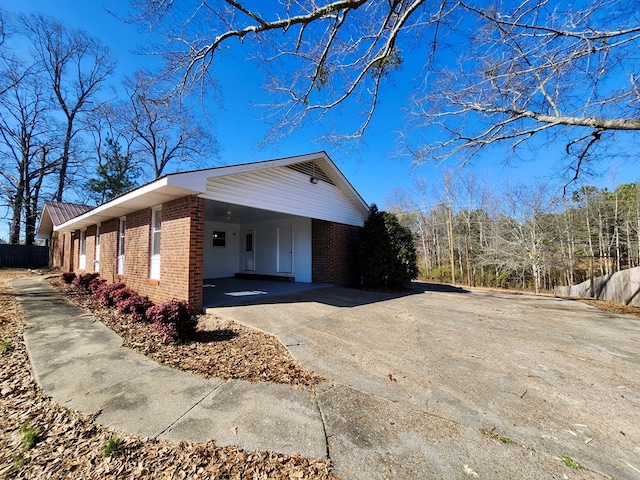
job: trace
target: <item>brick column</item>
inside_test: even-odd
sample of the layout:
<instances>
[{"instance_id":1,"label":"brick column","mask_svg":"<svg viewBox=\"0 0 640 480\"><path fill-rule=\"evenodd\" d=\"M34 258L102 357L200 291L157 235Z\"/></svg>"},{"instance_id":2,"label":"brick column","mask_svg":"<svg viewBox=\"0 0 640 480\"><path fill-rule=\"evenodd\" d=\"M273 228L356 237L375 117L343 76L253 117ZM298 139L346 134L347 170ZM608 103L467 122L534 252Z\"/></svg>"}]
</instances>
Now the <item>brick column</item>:
<instances>
[{"instance_id":1,"label":"brick column","mask_svg":"<svg viewBox=\"0 0 640 480\"><path fill-rule=\"evenodd\" d=\"M320 220L312 218L312 282L329 283L342 286L355 287L359 286L358 254L359 236L360 228L353 226Z\"/></svg>"}]
</instances>

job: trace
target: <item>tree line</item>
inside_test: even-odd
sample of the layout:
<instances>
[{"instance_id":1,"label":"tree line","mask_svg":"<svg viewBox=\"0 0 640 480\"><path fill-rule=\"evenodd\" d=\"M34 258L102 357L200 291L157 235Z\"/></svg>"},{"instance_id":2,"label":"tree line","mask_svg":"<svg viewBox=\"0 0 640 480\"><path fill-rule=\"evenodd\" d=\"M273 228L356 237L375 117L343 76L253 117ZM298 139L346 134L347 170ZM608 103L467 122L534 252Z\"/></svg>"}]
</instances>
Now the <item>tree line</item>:
<instances>
[{"instance_id":1,"label":"tree line","mask_svg":"<svg viewBox=\"0 0 640 480\"><path fill-rule=\"evenodd\" d=\"M479 184L471 174L455 178L450 172L445 172L442 184L436 193L437 202L428 205L426 199L430 198L425 181L420 178L412 191L398 190L387 200L387 206L414 234L421 279L479 286L532 290L536 292L553 290L555 286L576 284L595 276L608 274L624 269L640 266L640 182L619 185L613 190L585 185L566 195L554 195L546 185L510 185L499 196L490 186Z\"/></svg>"},{"instance_id":2,"label":"tree line","mask_svg":"<svg viewBox=\"0 0 640 480\"><path fill-rule=\"evenodd\" d=\"M117 85L113 85L116 62L109 48L98 39L82 30L67 27L55 19L41 15L15 16L0 9L0 204L9 222L9 243L34 244L38 214L44 200L75 200L84 203L101 203L131 189L140 182L159 178L169 170L187 162L199 166L211 160L217 150L215 140L189 110L184 97L172 97L162 92L162 82L146 71L138 71Z\"/></svg>"}]
</instances>

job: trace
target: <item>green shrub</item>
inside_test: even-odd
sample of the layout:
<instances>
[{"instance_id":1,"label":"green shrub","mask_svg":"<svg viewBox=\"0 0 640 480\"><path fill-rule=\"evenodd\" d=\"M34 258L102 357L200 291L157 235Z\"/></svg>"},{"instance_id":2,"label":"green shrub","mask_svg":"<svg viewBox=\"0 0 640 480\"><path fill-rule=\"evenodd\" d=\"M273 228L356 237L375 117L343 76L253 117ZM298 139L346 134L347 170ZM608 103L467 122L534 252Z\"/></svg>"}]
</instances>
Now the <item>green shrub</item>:
<instances>
[{"instance_id":1,"label":"green shrub","mask_svg":"<svg viewBox=\"0 0 640 480\"><path fill-rule=\"evenodd\" d=\"M22 445L25 450L29 450L33 448L36 444L39 439L39 431L35 428L31 426L27 423L24 423L20 428L20 432L22 436Z\"/></svg>"},{"instance_id":2,"label":"green shrub","mask_svg":"<svg viewBox=\"0 0 640 480\"><path fill-rule=\"evenodd\" d=\"M195 330L197 323L193 310L187 302L183 300L172 299L159 305L149 308L146 313L147 319L154 324L154 328L163 336L165 342L183 341L192 338L195 334Z\"/></svg>"},{"instance_id":3,"label":"green shrub","mask_svg":"<svg viewBox=\"0 0 640 480\"><path fill-rule=\"evenodd\" d=\"M410 230L399 223L397 217L391 213L378 211L376 206L372 204L369 216L365 222L361 235L359 250L359 264L361 275L361 285L366 288L389 290L399 290L405 287L418 276L417 257L414 245L414 239Z\"/></svg>"},{"instance_id":4,"label":"green shrub","mask_svg":"<svg viewBox=\"0 0 640 480\"><path fill-rule=\"evenodd\" d=\"M110 436L108 440L102 450L102 456L106 458L117 455L122 450L122 445L120 439L114 436Z\"/></svg>"}]
</instances>

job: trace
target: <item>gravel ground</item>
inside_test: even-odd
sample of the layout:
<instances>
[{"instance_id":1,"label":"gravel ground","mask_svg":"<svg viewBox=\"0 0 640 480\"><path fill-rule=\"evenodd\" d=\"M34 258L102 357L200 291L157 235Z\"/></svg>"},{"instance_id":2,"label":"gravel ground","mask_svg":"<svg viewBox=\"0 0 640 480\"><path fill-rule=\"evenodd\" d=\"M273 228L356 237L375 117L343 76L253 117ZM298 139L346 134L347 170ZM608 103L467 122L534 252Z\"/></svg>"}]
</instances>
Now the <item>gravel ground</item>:
<instances>
[{"instance_id":1,"label":"gravel ground","mask_svg":"<svg viewBox=\"0 0 640 480\"><path fill-rule=\"evenodd\" d=\"M332 479L329 461L263 452L251 452L232 447L218 447L211 441L202 444L178 443L141 438L101 427L92 423L92 417L68 410L56 404L41 393L30 371L30 366L22 336L24 324L13 293L8 284L11 280L29 275L29 271L1 269L0 277L0 478L104 479L127 478L146 479L187 478L264 479L268 478L301 479ZM291 383L304 387L311 385L318 378L296 369L294 374L289 374ZM260 369L242 374L242 368L234 370L232 361L224 370L238 373L243 378L264 379ZM105 456L105 450L109 445L114 452L109 456ZM282 364L285 358L277 355L278 363ZM287 373L279 373L279 379L284 380ZM244 335L228 335L236 340ZM217 375L210 369L204 374ZM208 342L219 346L221 342Z\"/></svg>"}]
</instances>

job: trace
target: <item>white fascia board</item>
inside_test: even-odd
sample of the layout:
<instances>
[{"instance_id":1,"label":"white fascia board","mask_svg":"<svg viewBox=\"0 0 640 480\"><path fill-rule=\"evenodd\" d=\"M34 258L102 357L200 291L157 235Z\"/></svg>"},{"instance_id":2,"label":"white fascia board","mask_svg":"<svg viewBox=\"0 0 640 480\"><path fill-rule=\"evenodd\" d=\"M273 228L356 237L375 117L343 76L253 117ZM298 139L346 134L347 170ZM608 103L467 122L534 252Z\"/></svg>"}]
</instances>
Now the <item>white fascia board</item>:
<instances>
[{"instance_id":1,"label":"white fascia board","mask_svg":"<svg viewBox=\"0 0 640 480\"><path fill-rule=\"evenodd\" d=\"M40 218L37 230L36 238L41 239L50 239L50 234L49 232L53 230L53 222L50 214L48 211L49 205L45 204Z\"/></svg>"},{"instance_id":2,"label":"white fascia board","mask_svg":"<svg viewBox=\"0 0 640 480\"><path fill-rule=\"evenodd\" d=\"M261 161L218 167L190 172L172 174L168 177L171 185L179 186L183 188L191 188L195 190L202 188L202 192L206 192L206 184L207 178L213 178L255 171L294 164L308 161L317 160L323 161L330 160L325 152L316 152L302 155L278 159Z\"/></svg>"},{"instance_id":3,"label":"white fascia board","mask_svg":"<svg viewBox=\"0 0 640 480\"><path fill-rule=\"evenodd\" d=\"M54 228L54 231L66 231L79 229L115 218L121 217L134 212L160 204L173 199L188 195L198 194L202 192L187 188L185 188L170 184L169 177L165 177L146 185L104 204L99 206Z\"/></svg>"}]
</instances>

